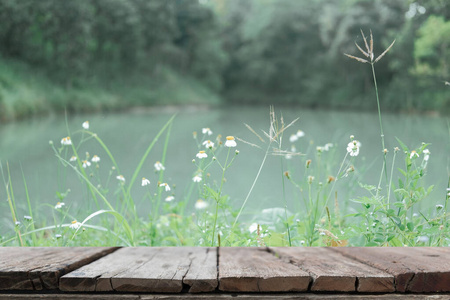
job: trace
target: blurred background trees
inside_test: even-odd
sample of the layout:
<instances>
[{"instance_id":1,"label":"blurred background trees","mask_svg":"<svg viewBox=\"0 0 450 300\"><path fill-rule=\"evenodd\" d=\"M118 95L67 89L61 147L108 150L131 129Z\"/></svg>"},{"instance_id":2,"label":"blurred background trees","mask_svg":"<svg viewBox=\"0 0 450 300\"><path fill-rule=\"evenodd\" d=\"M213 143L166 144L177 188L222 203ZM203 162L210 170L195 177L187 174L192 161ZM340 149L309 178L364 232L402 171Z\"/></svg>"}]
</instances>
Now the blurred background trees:
<instances>
[{"instance_id":1,"label":"blurred background trees","mask_svg":"<svg viewBox=\"0 0 450 300\"><path fill-rule=\"evenodd\" d=\"M54 109L85 110L115 109L132 105L150 105L166 103L251 103L294 104L307 107L375 109L371 80L370 67L344 58L343 53L356 54L354 42L362 43L360 28L367 33L372 30L375 41L375 53L380 53L396 38L395 47L376 66L384 109L395 110L450 110L449 87L443 83L449 81L450 47L450 2L445 0L406 1L402 0L238 0L102 0L80 1L42 0L0 0L0 118L5 120Z\"/></svg>"}]
</instances>

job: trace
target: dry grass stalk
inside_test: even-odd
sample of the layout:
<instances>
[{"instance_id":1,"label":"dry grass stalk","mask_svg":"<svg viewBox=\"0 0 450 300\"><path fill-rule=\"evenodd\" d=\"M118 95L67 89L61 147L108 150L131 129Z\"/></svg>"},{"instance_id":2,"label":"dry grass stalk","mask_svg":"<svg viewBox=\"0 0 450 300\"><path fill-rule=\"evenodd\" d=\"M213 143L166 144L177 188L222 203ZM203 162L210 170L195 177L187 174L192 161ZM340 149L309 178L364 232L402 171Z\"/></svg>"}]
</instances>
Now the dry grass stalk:
<instances>
[{"instance_id":1,"label":"dry grass stalk","mask_svg":"<svg viewBox=\"0 0 450 300\"><path fill-rule=\"evenodd\" d=\"M396 40L394 40L386 50L374 60L373 45L374 44L372 31L370 31L370 40L368 44L367 39L364 34L362 30L361 31L361 32L366 50L365 52L355 41L355 44L357 48L365 57L370 58L370 61L363 58L358 57L354 56L344 53L347 57L351 58L363 63L369 63L373 64L377 62L391 49L394 44Z\"/></svg>"}]
</instances>

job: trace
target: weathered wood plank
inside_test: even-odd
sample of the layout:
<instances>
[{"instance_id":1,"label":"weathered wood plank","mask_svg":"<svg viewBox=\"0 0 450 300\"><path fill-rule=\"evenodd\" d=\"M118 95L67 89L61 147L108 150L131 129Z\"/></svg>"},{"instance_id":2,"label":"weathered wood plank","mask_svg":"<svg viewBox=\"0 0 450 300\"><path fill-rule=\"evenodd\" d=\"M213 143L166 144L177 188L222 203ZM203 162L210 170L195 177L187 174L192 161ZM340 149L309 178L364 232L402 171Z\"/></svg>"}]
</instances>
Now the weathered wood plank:
<instances>
[{"instance_id":1,"label":"weathered wood plank","mask_svg":"<svg viewBox=\"0 0 450 300\"><path fill-rule=\"evenodd\" d=\"M311 274L313 282L311 286L311 291L359 292L395 292L394 279L392 275L354 260L345 257L337 253L327 250L327 248L313 248L299 247L295 248L277 247L271 249L283 259L285 259L298 266L303 270Z\"/></svg>"},{"instance_id":2,"label":"weathered wood plank","mask_svg":"<svg viewBox=\"0 0 450 300\"><path fill-rule=\"evenodd\" d=\"M219 288L221 291L234 292L270 292L307 291L310 279L309 274L290 264L282 261L266 250L268 249L256 248L219 248Z\"/></svg>"},{"instance_id":3,"label":"weathered wood plank","mask_svg":"<svg viewBox=\"0 0 450 300\"><path fill-rule=\"evenodd\" d=\"M181 292L184 283L190 287L190 292L201 292L214 290L217 286L216 253L216 248L169 248L122 248L114 253L64 276L60 280L60 289L64 291L103 291L138 292L161 292L166 293Z\"/></svg>"},{"instance_id":4,"label":"weathered wood plank","mask_svg":"<svg viewBox=\"0 0 450 300\"><path fill-rule=\"evenodd\" d=\"M109 253L113 252L116 248L109 247L95 248L80 247L68 248L25 248L11 247L9 248L0 248L0 290L30 290L57 289L58 285L59 277L75 269L91 262Z\"/></svg>"},{"instance_id":5,"label":"weathered wood plank","mask_svg":"<svg viewBox=\"0 0 450 300\"><path fill-rule=\"evenodd\" d=\"M450 252L441 248L338 248L332 250L340 253L394 275L396 284L396 290L400 292L450 292Z\"/></svg>"},{"instance_id":6,"label":"weathered wood plank","mask_svg":"<svg viewBox=\"0 0 450 300\"><path fill-rule=\"evenodd\" d=\"M24 299L31 300L82 300L86 299L93 300L117 300L122 299L129 300L180 299L192 299L201 300L206 299L235 299L258 300L264 299L301 300L392 300L449 300L449 294L378 294L374 295L368 294L332 294L292 293L226 293L216 293L194 294L181 293L177 294L105 294L85 293L77 294L63 293L41 294L22 294L0 294L0 300L20 300Z\"/></svg>"}]
</instances>

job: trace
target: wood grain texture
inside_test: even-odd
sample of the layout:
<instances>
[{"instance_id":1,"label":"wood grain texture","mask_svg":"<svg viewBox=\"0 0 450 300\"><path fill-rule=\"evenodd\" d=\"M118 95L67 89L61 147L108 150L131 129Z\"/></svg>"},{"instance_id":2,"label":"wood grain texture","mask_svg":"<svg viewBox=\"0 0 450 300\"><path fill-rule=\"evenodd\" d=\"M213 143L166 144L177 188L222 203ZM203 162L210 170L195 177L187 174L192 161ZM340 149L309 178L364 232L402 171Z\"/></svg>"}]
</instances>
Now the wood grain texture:
<instances>
[{"instance_id":1,"label":"wood grain texture","mask_svg":"<svg viewBox=\"0 0 450 300\"><path fill-rule=\"evenodd\" d=\"M280 260L265 249L257 248L222 248L219 248L219 288L221 291L234 292L270 292L307 291L310 279L309 274L301 270L297 267L293 265Z\"/></svg>"},{"instance_id":2,"label":"wood grain texture","mask_svg":"<svg viewBox=\"0 0 450 300\"><path fill-rule=\"evenodd\" d=\"M450 250L442 248L407 248L349 248L331 249L340 253L389 273L395 277L396 289L399 292L450 292Z\"/></svg>"},{"instance_id":3,"label":"wood grain texture","mask_svg":"<svg viewBox=\"0 0 450 300\"><path fill-rule=\"evenodd\" d=\"M76 247L72 248L28 248L6 247L0 249L0 290L32 290L57 289L59 278L63 275L114 251L116 248L107 247L95 248Z\"/></svg>"},{"instance_id":4,"label":"wood grain texture","mask_svg":"<svg viewBox=\"0 0 450 300\"><path fill-rule=\"evenodd\" d=\"M123 248L112 254L62 277L60 281L60 288L64 291L100 291L105 292L109 291L132 292L151 292L172 293L181 292L184 284L188 286L190 292L206 292L214 290L217 285L217 256L215 248L192 248L188 247L178 248Z\"/></svg>"},{"instance_id":5,"label":"wood grain texture","mask_svg":"<svg viewBox=\"0 0 450 300\"><path fill-rule=\"evenodd\" d=\"M392 300L448 300L450 295L434 294L372 294L333 294L291 293L216 293L194 294L181 293L177 294L103 294L87 293L77 294L63 293L41 294L22 294L0 294L0 300L65 300L118 300L120 299L129 300L180 299L200 300L213 299L235 299L258 300L264 299L301 300Z\"/></svg>"},{"instance_id":6,"label":"wood grain texture","mask_svg":"<svg viewBox=\"0 0 450 300\"><path fill-rule=\"evenodd\" d=\"M280 247L270 248L284 260L289 261L312 275L313 281L311 287L311 291L357 292L395 292L394 281L394 277L390 274L354 260L347 258L340 254L330 251L326 248L314 248L298 247L294 248Z\"/></svg>"}]
</instances>

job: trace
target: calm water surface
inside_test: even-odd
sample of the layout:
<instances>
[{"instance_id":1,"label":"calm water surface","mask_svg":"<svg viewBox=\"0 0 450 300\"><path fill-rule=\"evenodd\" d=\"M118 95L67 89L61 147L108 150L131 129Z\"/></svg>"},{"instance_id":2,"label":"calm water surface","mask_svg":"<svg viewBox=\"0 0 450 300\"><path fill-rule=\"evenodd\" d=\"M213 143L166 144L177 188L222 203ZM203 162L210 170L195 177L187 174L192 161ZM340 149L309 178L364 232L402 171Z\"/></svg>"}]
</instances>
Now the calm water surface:
<instances>
[{"instance_id":1,"label":"calm water surface","mask_svg":"<svg viewBox=\"0 0 450 300\"><path fill-rule=\"evenodd\" d=\"M245 127L244 122L259 132L269 129L269 107L231 107L224 109L205 110L183 109L165 109L129 112L121 114L95 114L70 116L68 122L72 132L81 128L82 121L90 120L90 130L98 134L112 152L125 178L130 178L152 139L172 114L178 112L173 127L167 157L165 179L172 186L175 198L180 200L186 192L196 169L192 162L198 149L192 135L194 131L201 133L202 127L209 127L214 133L211 137L233 135L260 145L259 140ZM250 218L261 209L282 206L281 161L285 168L289 165L293 172L302 168L306 157L315 160L315 148L331 142L335 145L334 150L323 155L335 161L336 166L323 175L323 180L329 175L335 175L345 153L350 134L363 143L360 154L354 161L358 178L365 183L377 185L382 163L381 147L377 113L318 111L290 108L279 108L276 113L282 112L285 122L300 118L286 133L283 148L290 149L289 136L300 128L307 134L295 143L297 150L307 154L304 158L294 158L288 161L277 156L269 156L246 209L246 217ZM9 163L19 219L28 214L21 169L24 173L31 199L41 215L49 214L57 200L55 192L72 189L64 202L71 207L70 212L81 220L93 211L87 211L84 197L85 185L81 184L72 170L62 168L49 145L51 139L59 146L61 138L67 135L64 117L51 117L0 125L0 159L6 176L6 162ZM423 142L432 143L429 147L431 154L425 181L427 185L435 184L435 190L425 205L431 207L444 201L448 178L449 152L450 148L447 118L427 116L383 114L383 123L391 161L397 137L410 147L417 147ZM227 173L224 192L230 195L233 205L239 207L249 190L264 156L264 151L238 141L237 149L241 152ZM163 137L148 158L138 178L147 177L152 182L151 189L156 189L157 176L152 165L162 157ZM96 154L101 157L100 173L104 182L112 165L106 154L93 140L81 146L80 155L87 151L92 155ZM0 232L9 229L12 225L3 182L0 186ZM347 184L337 185L340 202L344 198L365 195L364 191L356 185L350 192ZM301 208L301 201L296 198L292 185L286 183L289 210L294 211ZM132 192L138 203L147 190L137 182ZM144 216L150 209L146 203L141 203L139 210ZM114 176L111 180L110 189L117 188ZM218 172L211 169L212 175L220 180ZM401 165L404 154L399 154L398 165ZM72 134L75 142L79 140L80 135Z\"/></svg>"}]
</instances>

